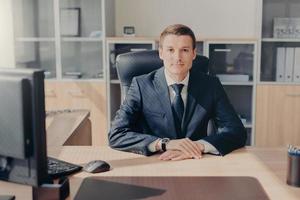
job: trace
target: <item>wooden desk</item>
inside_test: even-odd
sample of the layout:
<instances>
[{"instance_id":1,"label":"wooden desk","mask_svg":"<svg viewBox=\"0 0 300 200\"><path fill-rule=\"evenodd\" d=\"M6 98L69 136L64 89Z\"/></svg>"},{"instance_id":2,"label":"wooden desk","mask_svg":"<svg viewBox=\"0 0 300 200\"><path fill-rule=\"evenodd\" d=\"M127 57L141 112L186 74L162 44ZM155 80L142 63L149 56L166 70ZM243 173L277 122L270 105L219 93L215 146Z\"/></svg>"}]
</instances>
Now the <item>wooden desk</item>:
<instances>
[{"instance_id":1,"label":"wooden desk","mask_svg":"<svg viewBox=\"0 0 300 200\"><path fill-rule=\"evenodd\" d=\"M287 163L285 149L273 149L251 148L246 148L235 151L223 157L209 155L205 155L203 159L197 160L169 161L161 161L157 159L157 156L147 157L135 154L122 152L113 150L107 147L92 147L86 146L82 147L72 146L66 146L61 149L50 149L48 154L67 161L79 164L83 164L96 159L100 159L105 160L110 163L112 170L108 172L97 174L91 174L82 172L70 177L71 189L71 200L77 191L83 178L91 176L249 176L257 178L264 188L270 199L299 199L300 193L300 188L288 186L285 182L285 175ZM0 182L0 194L15 194L20 199L30 199L31 189L27 186L20 185L4 182Z\"/></svg>"},{"instance_id":2,"label":"wooden desk","mask_svg":"<svg viewBox=\"0 0 300 200\"><path fill-rule=\"evenodd\" d=\"M81 110L69 111L56 111L50 112L47 116L46 120L47 142L47 148L50 148L54 146L73 145L92 145L91 127L91 123L89 118L90 114L88 110Z\"/></svg>"}]
</instances>

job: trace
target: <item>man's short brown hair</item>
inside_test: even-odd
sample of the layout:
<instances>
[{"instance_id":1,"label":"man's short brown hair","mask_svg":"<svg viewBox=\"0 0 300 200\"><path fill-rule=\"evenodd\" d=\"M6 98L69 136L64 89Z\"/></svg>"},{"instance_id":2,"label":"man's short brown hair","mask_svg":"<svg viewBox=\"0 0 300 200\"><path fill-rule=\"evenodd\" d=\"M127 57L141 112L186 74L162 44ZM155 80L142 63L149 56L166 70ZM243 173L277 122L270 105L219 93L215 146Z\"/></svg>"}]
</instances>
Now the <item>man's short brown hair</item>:
<instances>
[{"instance_id":1,"label":"man's short brown hair","mask_svg":"<svg viewBox=\"0 0 300 200\"><path fill-rule=\"evenodd\" d=\"M164 39L167 35L174 35L178 36L187 35L191 37L192 41L193 49L195 49L196 45L196 39L194 34L192 30L187 26L180 24L173 24L175 25L171 25L165 28L163 32L161 33L159 43L160 48Z\"/></svg>"}]
</instances>

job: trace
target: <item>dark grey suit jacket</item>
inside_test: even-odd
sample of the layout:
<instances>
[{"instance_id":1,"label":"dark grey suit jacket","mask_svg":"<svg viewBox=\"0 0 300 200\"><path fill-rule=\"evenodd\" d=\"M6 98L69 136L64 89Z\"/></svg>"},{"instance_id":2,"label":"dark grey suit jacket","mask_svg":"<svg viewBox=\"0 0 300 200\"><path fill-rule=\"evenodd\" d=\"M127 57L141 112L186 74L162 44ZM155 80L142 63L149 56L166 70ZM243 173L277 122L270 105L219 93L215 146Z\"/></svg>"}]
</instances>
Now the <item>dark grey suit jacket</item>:
<instances>
[{"instance_id":1,"label":"dark grey suit jacket","mask_svg":"<svg viewBox=\"0 0 300 200\"><path fill-rule=\"evenodd\" d=\"M135 77L132 82L125 99L113 120L109 134L109 145L115 149L137 153L145 155L154 154L148 150L148 145L157 139L167 137L171 139L176 139L177 137L170 101L169 92L164 73L164 67L145 75ZM186 137L194 141L202 139L210 143L219 151L222 156L232 151L245 145L246 137L246 132L244 127L229 101L221 84L218 78L202 73L194 74L190 73L187 101L182 125L182 129L186 133ZM212 118L217 128L217 132L211 135L207 135L207 126L210 119Z\"/></svg>"}]
</instances>

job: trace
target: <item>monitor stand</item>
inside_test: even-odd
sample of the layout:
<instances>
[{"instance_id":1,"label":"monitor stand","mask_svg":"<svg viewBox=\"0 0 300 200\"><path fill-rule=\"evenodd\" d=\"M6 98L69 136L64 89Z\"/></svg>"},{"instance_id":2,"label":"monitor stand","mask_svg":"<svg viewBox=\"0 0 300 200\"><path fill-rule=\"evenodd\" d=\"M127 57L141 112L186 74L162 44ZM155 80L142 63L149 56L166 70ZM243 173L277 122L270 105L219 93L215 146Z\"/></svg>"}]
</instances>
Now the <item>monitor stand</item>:
<instances>
[{"instance_id":1,"label":"monitor stand","mask_svg":"<svg viewBox=\"0 0 300 200\"><path fill-rule=\"evenodd\" d=\"M32 187L32 192L33 200L56 199L62 200L66 199L69 195L70 192L69 181L67 177L64 177L59 179L58 183L47 184L43 184L38 187Z\"/></svg>"}]
</instances>

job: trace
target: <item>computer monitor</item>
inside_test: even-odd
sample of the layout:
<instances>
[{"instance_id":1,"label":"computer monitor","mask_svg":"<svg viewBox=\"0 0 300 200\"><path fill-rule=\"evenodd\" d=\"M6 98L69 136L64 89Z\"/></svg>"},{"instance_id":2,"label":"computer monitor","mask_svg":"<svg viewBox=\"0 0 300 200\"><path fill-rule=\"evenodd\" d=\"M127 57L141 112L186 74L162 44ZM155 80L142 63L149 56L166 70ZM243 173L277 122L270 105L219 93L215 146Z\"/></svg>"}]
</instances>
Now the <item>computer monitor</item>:
<instances>
[{"instance_id":1,"label":"computer monitor","mask_svg":"<svg viewBox=\"0 0 300 200\"><path fill-rule=\"evenodd\" d=\"M45 124L45 112L44 89L44 73L42 70L32 69L8 69L0 68L0 153L0 179L6 181L30 185L35 187L48 182L47 163L46 137Z\"/></svg>"}]
</instances>

